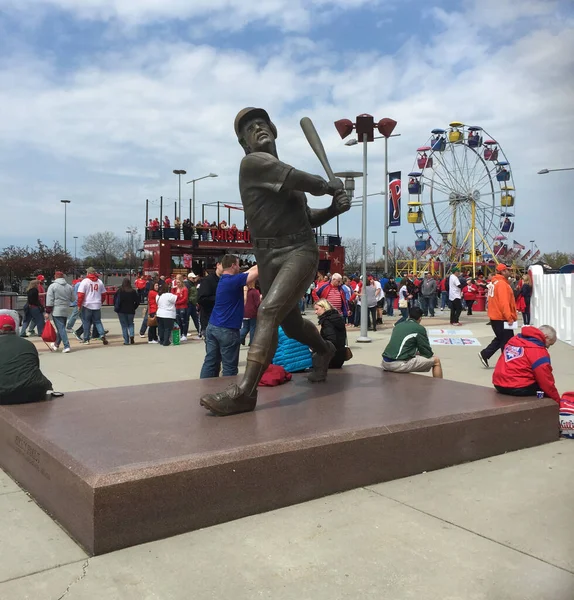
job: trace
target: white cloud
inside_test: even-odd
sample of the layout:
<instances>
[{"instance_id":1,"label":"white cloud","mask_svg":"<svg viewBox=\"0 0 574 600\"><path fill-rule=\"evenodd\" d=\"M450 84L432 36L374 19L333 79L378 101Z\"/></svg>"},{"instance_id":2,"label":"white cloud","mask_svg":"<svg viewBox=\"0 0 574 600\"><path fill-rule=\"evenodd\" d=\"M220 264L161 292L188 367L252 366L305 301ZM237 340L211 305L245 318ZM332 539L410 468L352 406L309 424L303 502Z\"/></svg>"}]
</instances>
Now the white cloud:
<instances>
[{"instance_id":1,"label":"white cloud","mask_svg":"<svg viewBox=\"0 0 574 600\"><path fill-rule=\"evenodd\" d=\"M211 29L225 29L238 30L251 23L262 23L274 26L286 31L295 32L309 29L313 19L321 18L321 14L326 11L354 9L369 5L393 5L397 0L201 0L22 0L5 0L6 8L23 14L32 11L47 11L55 8L68 12L81 19L103 21L117 21L129 26L138 26L156 22L176 20L183 21L208 18L207 27Z\"/></svg>"},{"instance_id":2,"label":"white cloud","mask_svg":"<svg viewBox=\"0 0 574 600\"><path fill-rule=\"evenodd\" d=\"M569 223L572 174L535 175L543 167L572 166L570 133L574 112L571 100L574 92L574 24L566 19L554 19L556 4L543 2L511 2L516 18L532 19L528 28L512 37L482 35L492 3L478 1L464 5L465 12L454 17L443 11L434 37L426 44L412 36L395 55L341 51L340 55L327 51L323 42L293 36L258 56L239 50L154 40L97 56L65 75L58 71L55 57L18 53L0 62L0 135L3 141L0 159L8 167L0 178L7 206L4 217L13 223L30 214L45 239L61 237L62 221L60 198L72 198L68 213L68 235L81 235L111 227L120 234L136 215L143 225L145 199L162 196L171 207L177 195L177 181L171 169L186 168L190 178L216 171L220 178L203 181L196 186L199 201L238 201L237 170L242 154L233 133L233 117L242 106L255 105L266 107L279 127L278 148L282 159L319 174L320 167L297 126L300 116L310 115L321 132L335 170L361 167L360 148L345 148L333 128L333 120L366 112L396 118L401 138L392 139L390 167L410 171L417 147L427 140L431 129L455 119L481 125L499 140L512 163L517 187L517 240L536 239L542 247L571 249ZM115 10L157 10L159 2L108 2L82 1L92 11ZM382 189L382 143L371 145L369 192ZM378 197L372 204L369 237L381 247L383 214ZM358 235L360 212L354 209L344 221L343 235ZM29 242L38 237L29 223L18 235ZM412 242L412 229L405 224L397 239ZM505 3L499 1L501 24L507 22ZM311 2L289 3L307 9ZM68 0L70 8L81 5ZM396 22L397 30L408 29ZM173 0L162 3L174 7Z\"/></svg>"}]
</instances>

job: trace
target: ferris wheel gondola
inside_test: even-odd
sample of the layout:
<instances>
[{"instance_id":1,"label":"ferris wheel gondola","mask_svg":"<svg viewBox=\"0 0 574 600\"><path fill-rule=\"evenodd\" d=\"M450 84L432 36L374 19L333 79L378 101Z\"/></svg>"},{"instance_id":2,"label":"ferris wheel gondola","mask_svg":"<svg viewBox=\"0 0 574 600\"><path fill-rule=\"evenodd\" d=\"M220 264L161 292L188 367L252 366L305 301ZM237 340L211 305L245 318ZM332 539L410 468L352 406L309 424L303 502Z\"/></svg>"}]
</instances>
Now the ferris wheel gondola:
<instances>
[{"instance_id":1,"label":"ferris wheel gondola","mask_svg":"<svg viewBox=\"0 0 574 600\"><path fill-rule=\"evenodd\" d=\"M475 273L477 266L489 259L500 260L501 254L507 251L506 234L514 231L515 205L515 188L510 164L497 140L478 126L467 126L461 122L452 121L447 128L434 128L428 142L418 147L413 170L409 173L408 188L409 197L407 221L412 224L416 232L422 230L426 232L425 242L414 246L428 255L434 255L446 261L468 264ZM417 233L417 241L422 241Z\"/></svg>"}]
</instances>

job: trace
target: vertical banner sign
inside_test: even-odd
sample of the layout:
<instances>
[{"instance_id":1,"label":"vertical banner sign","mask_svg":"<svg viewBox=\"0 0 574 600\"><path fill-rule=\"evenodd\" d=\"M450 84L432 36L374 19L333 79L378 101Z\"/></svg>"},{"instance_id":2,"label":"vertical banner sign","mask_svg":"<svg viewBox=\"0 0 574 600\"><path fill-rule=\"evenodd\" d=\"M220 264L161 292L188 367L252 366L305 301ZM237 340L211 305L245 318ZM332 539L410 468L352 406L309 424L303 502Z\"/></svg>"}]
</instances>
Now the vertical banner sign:
<instances>
[{"instance_id":1,"label":"vertical banner sign","mask_svg":"<svg viewBox=\"0 0 574 600\"><path fill-rule=\"evenodd\" d=\"M388 206L389 214L389 220L388 218L389 227L393 227L400 226L401 214L401 171L389 173L389 208Z\"/></svg>"}]
</instances>

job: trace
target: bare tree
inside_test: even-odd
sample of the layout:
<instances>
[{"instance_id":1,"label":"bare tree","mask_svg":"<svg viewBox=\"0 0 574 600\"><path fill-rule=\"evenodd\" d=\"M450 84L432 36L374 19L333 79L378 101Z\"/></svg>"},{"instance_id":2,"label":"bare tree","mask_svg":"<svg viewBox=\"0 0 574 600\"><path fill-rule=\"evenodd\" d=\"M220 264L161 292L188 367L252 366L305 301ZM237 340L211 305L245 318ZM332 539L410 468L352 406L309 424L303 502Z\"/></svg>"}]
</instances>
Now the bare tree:
<instances>
[{"instance_id":1,"label":"bare tree","mask_svg":"<svg viewBox=\"0 0 574 600\"><path fill-rule=\"evenodd\" d=\"M546 253L541 256L540 260L554 269L558 269L574 261L574 254L570 254L562 252L557 251L549 253Z\"/></svg>"},{"instance_id":2,"label":"bare tree","mask_svg":"<svg viewBox=\"0 0 574 600\"><path fill-rule=\"evenodd\" d=\"M362 244L360 238L343 238L342 243L345 249L345 271L348 272L356 271L360 266L361 262Z\"/></svg>"},{"instance_id":3,"label":"bare tree","mask_svg":"<svg viewBox=\"0 0 574 600\"><path fill-rule=\"evenodd\" d=\"M91 260L94 265L103 269L105 280L107 277L107 270L112 267L117 265L119 258L125 250L125 243L114 233L108 231L106 232L99 232L86 236L82 249L86 257L86 264Z\"/></svg>"}]
</instances>

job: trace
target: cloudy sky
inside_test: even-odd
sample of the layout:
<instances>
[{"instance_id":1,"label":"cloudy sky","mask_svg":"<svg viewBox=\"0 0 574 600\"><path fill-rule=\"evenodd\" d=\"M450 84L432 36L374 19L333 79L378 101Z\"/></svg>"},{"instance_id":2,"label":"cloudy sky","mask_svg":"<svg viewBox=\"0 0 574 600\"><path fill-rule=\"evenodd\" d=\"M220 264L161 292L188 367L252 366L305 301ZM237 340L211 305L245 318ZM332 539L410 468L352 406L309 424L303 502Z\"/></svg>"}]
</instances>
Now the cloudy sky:
<instances>
[{"instance_id":1,"label":"cloudy sky","mask_svg":"<svg viewBox=\"0 0 574 600\"><path fill-rule=\"evenodd\" d=\"M543 251L573 251L574 171L537 176L540 168L574 167L574 7L570 0L190 0L0 0L0 177L3 223L0 246L63 239L63 198L72 200L68 210L68 239L107 229L123 235L127 226L144 227L146 197L156 202L161 194L172 211L178 192L174 169L187 169L189 179L215 172L220 176L197 183L197 202L238 202L237 171L243 153L233 134L233 118L240 108L251 105L266 107L279 129L278 148L281 159L315 173L323 173L299 128L299 118L310 115L319 130L335 170L361 170L361 147L345 147L333 127L333 120L365 113L396 119L401 137L390 140L390 170L411 171L417 148L429 138L430 130L456 120L484 127L500 144L512 165L517 194L515 239L528 246L532 238ZM375 141L369 148L369 194L383 187L383 144ZM369 202L369 241L381 248L383 237L382 198L375 195ZM360 208L354 208L342 222L342 235L359 237ZM396 242L412 244L413 227L403 224ZM182 186L185 200L191 196L191 186Z\"/></svg>"}]
</instances>

